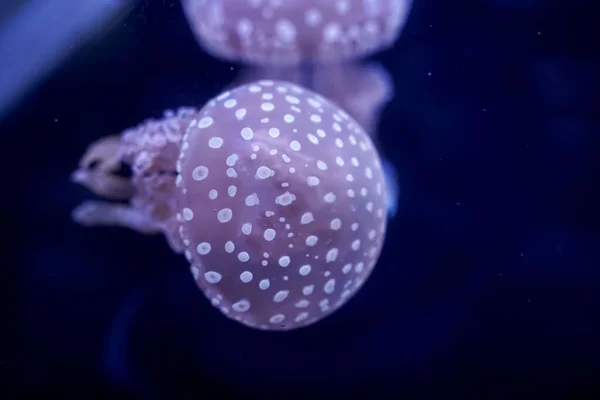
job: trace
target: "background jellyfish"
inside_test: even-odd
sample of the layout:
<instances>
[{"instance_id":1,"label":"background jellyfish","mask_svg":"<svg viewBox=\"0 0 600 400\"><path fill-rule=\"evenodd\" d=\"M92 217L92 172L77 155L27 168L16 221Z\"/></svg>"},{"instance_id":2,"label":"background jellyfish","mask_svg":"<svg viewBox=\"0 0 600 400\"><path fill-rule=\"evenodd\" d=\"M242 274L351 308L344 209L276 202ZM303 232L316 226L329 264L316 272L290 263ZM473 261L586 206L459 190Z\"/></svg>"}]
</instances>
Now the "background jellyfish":
<instances>
[{"instance_id":1,"label":"background jellyfish","mask_svg":"<svg viewBox=\"0 0 600 400\"><path fill-rule=\"evenodd\" d=\"M214 56L262 66L285 65L296 65L304 62L337 63L354 60L388 47L395 41L407 18L413 0L373 0L369 1L355 0L332 1L312 0L267 1L260 0L244 1L232 0L181 0L189 23L199 42Z\"/></svg>"},{"instance_id":2,"label":"background jellyfish","mask_svg":"<svg viewBox=\"0 0 600 400\"><path fill-rule=\"evenodd\" d=\"M86 225L120 225L145 233L163 232L175 252L184 252L198 286L222 313L248 326L268 330L291 329L316 323L343 305L364 283L377 261L385 237L387 193L381 162L371 141L359 124L338 106L317 94L290 83L264 80L238 87L219 95L199 111L184 107L158 121L151 120L123 134L118 142L113 137L97 142L84 156L80 169L73 174L75 180L98 194L122 199L134 193L128 206L101 202L86 202L74 211L75 220ZM124 183L125 178L113 176L114 168L120 161L132 166L131 188ZM92 170L91 160L98 158Z\"/></svg>"}]
</instances>

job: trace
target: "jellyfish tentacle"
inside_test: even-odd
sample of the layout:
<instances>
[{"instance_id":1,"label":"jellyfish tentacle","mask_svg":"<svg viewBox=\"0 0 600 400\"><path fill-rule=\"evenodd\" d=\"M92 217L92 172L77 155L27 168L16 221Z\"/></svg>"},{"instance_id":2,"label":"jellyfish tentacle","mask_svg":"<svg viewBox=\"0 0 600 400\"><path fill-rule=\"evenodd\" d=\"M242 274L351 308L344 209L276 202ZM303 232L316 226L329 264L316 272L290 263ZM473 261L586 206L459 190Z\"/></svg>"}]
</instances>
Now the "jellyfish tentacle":
<instances>
[{"instance_id":1,"label":"jellyfish tentacle","mask_svg":"<svg viewBox=\"0 0 600 400\"><path fill-rule=\"evenodd\" d=\"M109 172L117 170L120 162L120 155L121 141L119 135L109 135L101 138L90 145L80 160L79 167L83 169L90 169L94 163L98 163L97 168L102 171Z\"/></svg>"},{"instance_id":2,"label":"jellyfish tentacle","mask_svg":"<svg viewBox=\"0 0 600 400\"><path fill-rule=\"evenodd\" d=\"M123 204L100 201L85 201L73 210L72 216L75 221L80 224L86 226L114 226L125 227L141 233L151 234L161 232L160 226L153 221L141 211L130 206Z\"/></svg>"},{"instance_id":3,"label":"jellyfish tentacle","mask_svg":"<svg viewBox=\"0 0 600 400\"><path fill-rule=\"evenodd\" d=\"M133 185L129 179L116 175L116 173L120 168L122 160L122 146L120 136L112 135L100 139L90 145L79 162L79 168L71 174L71 179L73 182L81 185L96 194L103 197L116 200L125 200L129 198L133 195L134 191Z\"/></svg>"},{"instance_id":4,"label":"jellyfish tentacle","mask_svg":"<svg viewBox=\"0 0 600 400\"><path fill-rule=\"evenodd\" d=\"M130 198L134 192L133 186L130 180L125 178L108 174L101 171L94 171L83 169L79 169L72 173L71 178L72 181L85 187L92 192L98 195L109 199L118 200L125 200Z\"/></svg>"},{"instance_id":5,"label":"jellyfish tentacle","mask_svg":"<svg viewBox=\"0 0 600 400\"><path fill-rule=\"evenodd\" d=\"M79 167L71 176L72 181L85 187L94 193L110 200L127 200L129 204L115 204L108 202L85 202L74 210L72 219L84 226L117 226L124 227L146 234L163 233L173 251L180 254L185 250L178 231L177 210L174 193L175 189L176 165L180 150L181 140L189 124L196 115L196 108L182 107L174 111L166 110L162 119L149 119L137 126L126 130L120 135L101 138L89 147L79 163ZM129 167L131 171L130 178L116 175L123 165Z\"/></svg>"}]
</instances>

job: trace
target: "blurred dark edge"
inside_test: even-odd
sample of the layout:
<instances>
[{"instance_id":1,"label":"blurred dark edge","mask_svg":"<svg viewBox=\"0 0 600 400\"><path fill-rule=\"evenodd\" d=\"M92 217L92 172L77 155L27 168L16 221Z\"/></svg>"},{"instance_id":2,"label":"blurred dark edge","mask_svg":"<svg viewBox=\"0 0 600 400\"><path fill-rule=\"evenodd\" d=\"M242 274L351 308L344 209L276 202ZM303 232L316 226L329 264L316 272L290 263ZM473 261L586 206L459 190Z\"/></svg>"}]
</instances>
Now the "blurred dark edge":
<instances>
[{"instance_id":1,"label":"blurred dark edge","mask_svg":"<svg viewBox=\"0 0 600 400\"><path fill-rule=\"evenodd\" d=\"M136 0L62 0L58 1L38 0L3 0L0 4L0 122L28 94L36 88L54 70L76 50L93 38L99 39L113 26L129 13L135 6ZM40 35L39 27L47 27L47 34Z\"/></svg>"}]
</instances>

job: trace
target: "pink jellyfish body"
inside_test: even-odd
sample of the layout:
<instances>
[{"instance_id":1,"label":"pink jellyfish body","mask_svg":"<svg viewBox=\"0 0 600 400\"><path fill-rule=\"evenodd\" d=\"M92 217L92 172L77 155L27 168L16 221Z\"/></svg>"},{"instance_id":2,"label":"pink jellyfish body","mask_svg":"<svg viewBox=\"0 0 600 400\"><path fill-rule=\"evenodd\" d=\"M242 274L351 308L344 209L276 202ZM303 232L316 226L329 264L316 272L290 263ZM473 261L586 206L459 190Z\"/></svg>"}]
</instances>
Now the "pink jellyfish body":
<instances>
[{"instance_id":1,"label":"pink jellyfish body","mask_svg":"<svg viewBox=\"0 0 600 400\"><path fill-rule=\"evenodd\" d=\"M185 13L198 40L214 56L263 66L292 65L307 61L323 63L348 61L365 56L390 46L397 37L408 16L412 0L204 0L182 0Z\"/></svg>"},{"instance_id":2,"label":"pink jellyfish body","mask_svg":"<svg viewBox=\"0 0 600 400\"><path fill-rule=\"evenodd\" d=\"M370 139L356 121L334 103L311 91L291 83L263 80L240 86L218 96L197 112L185 109L158 122L154 121L122 136L119 154L126 155L132 166L135 195L129 207L88 202L75 211L75 219L87 224L117 224L148 232L138 227L154 227L156 232L164 232L175 250L184 252L198 286L222 313L248 326L265 330L287 330L309 325L326 317L352 297L370 275L380 253L386 230L386 188L380 159ZM113 195L107 183L100 185L81 178L79 182Z\"/></svg>"}]
</instances>

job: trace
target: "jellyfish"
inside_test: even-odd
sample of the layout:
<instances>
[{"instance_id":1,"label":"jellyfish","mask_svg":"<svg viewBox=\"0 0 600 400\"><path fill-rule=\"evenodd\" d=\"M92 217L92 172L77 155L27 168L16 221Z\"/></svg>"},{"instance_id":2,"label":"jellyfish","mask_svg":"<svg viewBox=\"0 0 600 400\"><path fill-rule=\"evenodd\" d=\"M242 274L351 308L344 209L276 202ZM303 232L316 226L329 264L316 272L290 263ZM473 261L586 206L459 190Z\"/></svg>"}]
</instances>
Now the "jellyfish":
<instances>
[{"instance_id":1,"label":"jellyfish","mask_svg":"<svg viewBox=\"0 0 600 400\"><path fill-rule=\"evenodd\" d=\"M392 45L405 23L413 0L340 0L336 1L312 0L182 0L184 12L197 39L208 52L219 58L243 62L248 64L272 67L307 63L340 63L365 57Z\"/></svg>"},{"instance_id":2,"label":"jellyfish","mask_svg":"<svg viewBox=\"0 0 600 400\"><path fill-rule=\"evenodd\" d=\"M212 304L228 317L249 327L264 330L289 330L312 325L338 310L361 288L374 269L385 238L387 220L385 215L387 190L381 161L372 141L361 126L340 107L317 93L290 82L261 80L236 87L217 96L201 109L183 108L124 132L117 141L113 136L95 143L85 155L79 168L73 175L74 181L116 200L131 196L129 204L105 202L85 202L73 212L75 220L85 225L120 225L144 233L163 233L174 251L185 255L197 285ZM119 163L130 164L132 175L128 186L115 172Z\"/></svg>"}]
</instances>

